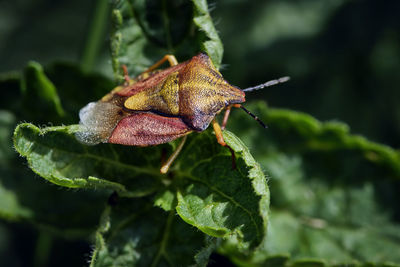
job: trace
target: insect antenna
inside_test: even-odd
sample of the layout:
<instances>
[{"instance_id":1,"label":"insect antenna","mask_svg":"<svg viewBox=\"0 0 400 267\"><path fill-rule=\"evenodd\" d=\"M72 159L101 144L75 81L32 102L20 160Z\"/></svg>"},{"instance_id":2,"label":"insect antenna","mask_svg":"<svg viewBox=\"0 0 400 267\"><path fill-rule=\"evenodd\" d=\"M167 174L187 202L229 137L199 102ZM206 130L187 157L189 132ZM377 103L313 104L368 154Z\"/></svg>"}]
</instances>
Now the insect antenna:
<instances>
[{"instance_id":1,"label":"insect antenna","mask_svg":"<svg viewBox=\"0 0 400 267\"><path fill-rule=\"evenodd\" d=\"M274 85L286 82L291 78L287 76L277 79L271 80L259 85L252 87L246 88L241 90L245 92L253 91L265 88L265 87L269 87Z\"/></svg>"},{"instance_id":2,"label":"insect antenna","mask_svg":"<svg viewBox=\"0 0 400 267\"><path fill-rule=\"evenodd\" d=\"M252 117L264 128L268 128L265 123L261 121L258 117L249 111L241 105L240 106L241 110L242 109L248 114Z\"/></svg>"}]
</instances>

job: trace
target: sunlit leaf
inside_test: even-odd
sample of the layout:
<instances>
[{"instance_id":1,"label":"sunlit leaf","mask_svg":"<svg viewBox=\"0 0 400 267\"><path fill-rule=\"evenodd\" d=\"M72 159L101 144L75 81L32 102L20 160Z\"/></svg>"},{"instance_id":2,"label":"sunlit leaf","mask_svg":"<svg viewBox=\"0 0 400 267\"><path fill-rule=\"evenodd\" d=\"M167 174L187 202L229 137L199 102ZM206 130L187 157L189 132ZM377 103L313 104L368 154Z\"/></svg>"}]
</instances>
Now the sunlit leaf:
<instances>
[{"instance_id":1,"label":"sunlit leaf","mask_svg":"<svg viewBox=\"0 0 400 267\"><path fill-rule=\"evenodd\" d=\"M351 264L356 261L355 266L364 266L361 262L378 262L377 267L387 261L400 262L398 251L400 251L400 225L394 220L398 207L389 203L396 203L399 189L398 185L400 160L399 152L380 144L374 143L362 137L350 134L348 127L340 123L322 123L308 115L292 111L268 108L265 104L259 103L248 107L269 125L267 130L261 128L247 115L236 112L228 125L241 135L262 166L270 174L271 200L271 217L267 243L264 249L256 252L250 261L235 254L233 247L225 246L226 252L240 265L247 266L250 262L256 266L262 265L274 255L289 255L288 262L295 266L311 266L309 261L296 260L313 258L323 260L313 263L317 266L330 266L334 264Z\"/></svg>"},{"instance_id":2,"label":"sunlit leaf","mask_svg":"<svg viewBox=\"0 0 400 267\"><path fill-rule=\"evenodd\" d=\"M14 141L15 147L20 154L26 157L31 168L38 174L49 181L58 185L74 188L103 188L112 190L116 190L123 194L131 196L140 196L148 194L152 192L159 186L160 178L158 166L154 166L153 158L160 158L160 149L155 148L143 149L136 149L140 153L135 153L135 149L131 147L111 145L86 146L78 142L73 134L79 130L79 125L52 127L41 129L31 124L24 123L18 126L15 131L14 136Z\"/></svg>"}]
</instances>

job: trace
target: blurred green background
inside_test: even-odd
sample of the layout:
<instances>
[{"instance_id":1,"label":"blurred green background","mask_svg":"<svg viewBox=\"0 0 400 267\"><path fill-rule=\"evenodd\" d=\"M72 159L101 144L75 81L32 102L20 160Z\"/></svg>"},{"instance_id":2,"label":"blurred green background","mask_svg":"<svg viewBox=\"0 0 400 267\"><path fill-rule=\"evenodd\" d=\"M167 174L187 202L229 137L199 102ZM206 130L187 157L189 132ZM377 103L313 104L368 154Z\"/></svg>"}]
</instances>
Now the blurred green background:
<instances>
[{"instance_id":1,"label":"blurred green background","mask_svg":"<svg viewBox=\"0 0 400 267\"><path fill-rule=\"evenodd\" d=\"M224 0L209 3L215 23L225 48L222 73L229 82L243 88L282 76L289 76L293 79L288 83L248 94L248 99L265 99L270 106L288 108L309 113L321 120L340 120L350 125L352 132L363 135L372 140L398 148L400 144L400 18L400 2L395 0L390 1L356 0L288 0L260 1ZM109 21L107 14L107 1L53 1L47 0L29 1L25 0L9 1L2 0L0 6L0 77L21 71L29 60L34 60L44 65L65 61L81 65L88 72L96 72L112 78L108 41ZM33 256L38 235L30 226L0 222L0 259L9 258L8 266L25 266ZM67 267L69 263L85 265L84 253L89 257L90 249L88 242L55 242L53 252L62 252L64 248L76 250L65 262ZM4 85L1 89L1 105L17 93ZM7 122L6 114L0 113L2 123ZM90 25L98 18L95 29ZM103 40L96 44L91 43L94 39ZM73 122L79 122L77 114Z\"/></svg>"},{"instance_id":2,"label":"blurred green background","mask_svg":"<svg viewBox=\"0 0 400 267\"><path fill-rule=\"evenodd\" d=\"M400 10L400 2L395 0L389 1L359 0L305 0L291 1L287 0L255 1L223 0L209 3L215 23L225 48L222 73L228 81L241 87L248 87L270 79L288 75L293 79L284 86L275 87L253 93L248 98L266 99L271 106L291 108L309 113L322 120L339 120L348 123L354 132L364 135L373 140L396 147L400 147L400 89L400 21L398 17ZM85 49L94 54L94 70L112 78L107 33L109 20L104 20L104 28L97 29L105 42L97 47L90 47L90 29L94 11L106 1L28 1L0 1L0 72L15 71L21 70L29 60L35 60L43 64L52 63L59 60L80 63L85 59Z\"/></svg>"}]
</instances>

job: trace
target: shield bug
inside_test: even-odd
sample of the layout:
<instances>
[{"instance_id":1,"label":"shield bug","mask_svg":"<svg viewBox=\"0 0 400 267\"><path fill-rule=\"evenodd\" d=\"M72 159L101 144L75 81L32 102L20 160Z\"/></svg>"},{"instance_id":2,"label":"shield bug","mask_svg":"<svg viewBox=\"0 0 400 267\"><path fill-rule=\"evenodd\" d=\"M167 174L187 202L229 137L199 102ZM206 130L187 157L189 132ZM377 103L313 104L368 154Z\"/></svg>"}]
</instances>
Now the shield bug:
<instances>
[{"instance_id":1,"label":"shield bug","mask_svg":"<svg viewBox=\"0 0 400 267\"><path fill-rule=\"evenodd\" d=\"M265 83L258 86L241 90L225 81L206 54L202 53L186 61L179 64L173 55L167 55L162 59L136 78L130 79L125 68L125 84L117 87L97 102L92 102L81 109L79 114L82 131L77 133L77 139L86 144L111 143L138 146L146 146L162 144L183 137L177 148L160 169L161 173L166 173L181 150L188 134L192 132L200 132L206 129L211 123L213 127L219 144L226 146L222 133L221 127L215 119L216 115L226 108L222 129L225 127L231 107L237 107L243 109L265 127L259 119L244 108L241 103L245 102L245 92L255 90L286 81L287 77ZM171 66L163 70L156 69L168 60ZM231 149L233 160L234 155Z\"/></svg>"}]
</instances>

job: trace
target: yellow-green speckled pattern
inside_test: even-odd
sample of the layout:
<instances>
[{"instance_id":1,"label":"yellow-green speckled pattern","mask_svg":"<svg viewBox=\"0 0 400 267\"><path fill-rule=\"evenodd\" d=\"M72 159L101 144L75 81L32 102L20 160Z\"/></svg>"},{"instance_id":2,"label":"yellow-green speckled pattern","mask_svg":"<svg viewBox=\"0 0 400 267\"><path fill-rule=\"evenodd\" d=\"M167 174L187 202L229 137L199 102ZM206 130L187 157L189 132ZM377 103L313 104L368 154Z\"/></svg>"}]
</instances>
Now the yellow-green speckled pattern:
<instances>
[{"instance_id":1,"label":"yellow-green speckled pattern","mask_svg":"<svg viewBox=\"0 0 400 267\"><path fill-rule=\"evenodd\" d=\"M228 105L233 104L241 103L245 101L245 95L243 91L231 85L224 80L222 76L214 66L208 56L204 54L200 54L189 61L187 65L180 71L179 104L179 111L180 115L188 125L197 130L205 130L215 115Z\"/></svg>"},{"instance_id":2,"label":"yellow-green speckled pattern","mask_svg":"<svg viewBox=\"0 0 400 267\"><path fill-rule=\"evenodd\" d=\"M172 115L179 115L179 97L178 72L174 72L167 77L162 84L158 84L154 87L147 90L142 91L130 97L125 101L124 106L129 109L134 110L147 111L152 110L160 112L165 114Z\"/></svg>"},{"instance_id":3,"label":"yellow-green speckled pattern","mask_svg":"<svg viewBox=\"0 0 400 267\"><path fill-rule=\"evenodd\" d=\"M154 83L150 83L151 75L147 82L150 86L144 90L141 90L127 98L124 103L124 107L130 110L139 111L150 111L167 115L180 117L188 126L197 131L201 131L207 128L209 124L216 114L229 105L245 102L245 95L243 91L231 85L224 80L222 76L214 66L208 56L204 54L199 54L190 60L175 66L176 70L170 73L162 79Z\"/></svg>"}]
</instances>

